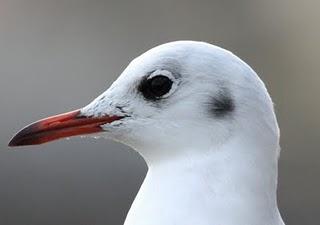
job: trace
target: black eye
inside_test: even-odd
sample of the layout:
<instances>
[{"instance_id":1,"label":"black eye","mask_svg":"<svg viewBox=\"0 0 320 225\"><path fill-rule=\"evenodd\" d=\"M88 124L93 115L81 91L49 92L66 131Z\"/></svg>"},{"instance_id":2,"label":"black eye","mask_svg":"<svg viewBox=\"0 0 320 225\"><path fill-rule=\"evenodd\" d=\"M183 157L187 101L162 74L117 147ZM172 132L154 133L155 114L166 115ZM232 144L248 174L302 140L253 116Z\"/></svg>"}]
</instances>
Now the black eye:
<instances>
[{"instance_id":1,"label":"black eye","mask_svg":"<svg viewBox=\"0 0 320 225\"><path fill-rule=\"evenodd\" d=\"M172 86L172 80L167 77L162 75L158 75L148 79L147 78L142 81L139 87L139 91L141 91L144 97L147 99L155 100L158 99L169 92Z\"/></svg>"}]
</instances>

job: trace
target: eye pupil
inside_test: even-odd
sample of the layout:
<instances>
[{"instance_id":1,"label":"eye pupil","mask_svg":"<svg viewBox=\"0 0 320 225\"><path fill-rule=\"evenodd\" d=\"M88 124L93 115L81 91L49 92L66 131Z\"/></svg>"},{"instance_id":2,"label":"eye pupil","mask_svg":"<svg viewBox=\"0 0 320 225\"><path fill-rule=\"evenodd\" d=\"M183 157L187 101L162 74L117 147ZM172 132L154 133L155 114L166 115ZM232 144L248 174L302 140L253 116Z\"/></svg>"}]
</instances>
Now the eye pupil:
<instances>
[{"instance_id":1,"label":"eye pupil","mask_svg":"<svg viewBox=\"0 0 320 225\"><path fill-rule=\"evenodd\" d=\"M157 96L161 96L165 94L170 91L172 85L172 81L168 78L164 76L155 76L157 77L153 77L150 82L151 91Z\"/></svg>"},{"instance_id":2,"label":"eye pupil","mask_svg":"<svg viewBox=\"0 0 320 225\"><path fill-rule=\"evenodd\" d=\"M173 81L166 76L160 75L153 77L152 78L143 80L141 84L140 85L139 89L142 93L146 99L150 99L154 100L158 99L169 92L172 86Z\"/></svg>"}]
</instances>

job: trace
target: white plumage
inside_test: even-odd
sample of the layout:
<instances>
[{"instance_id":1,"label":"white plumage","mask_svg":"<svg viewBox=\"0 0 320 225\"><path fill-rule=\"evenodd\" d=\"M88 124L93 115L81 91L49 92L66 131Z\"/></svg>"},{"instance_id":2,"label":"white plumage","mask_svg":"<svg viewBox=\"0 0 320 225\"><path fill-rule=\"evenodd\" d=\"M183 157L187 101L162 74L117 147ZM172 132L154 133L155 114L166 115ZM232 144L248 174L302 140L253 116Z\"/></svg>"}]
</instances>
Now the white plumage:
<instances>
[{"instance_id":1,"label":"white plumage","mask_svg":"<svg viewBox=\"0 0 320 225\"><path fill-rule=\"evenodd\" d=\"M144 182L128 214L125 225L276 225L283 225L277 206L276 192L277 182L277 166L279 151L279 131L271 100L263 83L249 66L230 52L218 47L206 43L189 41L178 41L155 47L132 61L121 75L106 92L82 110L83 114L88 116L104 114L118 115L123 113L130 116L113 124L107 124L103 128L108 131L106 135L130 146L140 153L147 162L149 170ZM149 101L142 97L137 88L144 76L154 76L154 73L165 74L173 80L173 89L164 98L157 101ZM221 96L231 98L233 107L230 111L221 111L223 115L215 114L214 101L218 101Z\"/></svg>"},{"instance_id":2,"label":"white plumage","mask_svg":"<svg viewBox=\"0 0 320 225\"><path fill-rule=\"evenodd\" d=\"M140 190L126 218L125 225L284 225L278 210L276 193L277 185L279 146L279 131L271 99L263 83L249 66L230 52L207 43L188 41L178 41L155 47L134 60L130 64L108 90L84 108L38 121L21 130L10 142L9 146L15 146L39 144L65 137L77 135L92 134L96 136L112 138L130 146L142 155L148 164L149 170Z\"/></svg>"}]
</instances>

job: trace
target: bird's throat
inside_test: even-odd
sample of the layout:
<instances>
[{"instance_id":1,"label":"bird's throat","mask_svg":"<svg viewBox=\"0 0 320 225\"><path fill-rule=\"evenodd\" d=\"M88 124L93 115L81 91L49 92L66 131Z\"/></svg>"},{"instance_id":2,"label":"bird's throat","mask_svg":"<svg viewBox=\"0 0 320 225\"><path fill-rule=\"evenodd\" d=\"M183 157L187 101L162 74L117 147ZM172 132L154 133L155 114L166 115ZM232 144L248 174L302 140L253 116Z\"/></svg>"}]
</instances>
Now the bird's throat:
<instances>
[{"instance_id":1,"label":"bird's throat","mask_svg":"<svg viewBox=\"0 0 320 225\"><path fill-rule=\"evenodd\" d=\"M149 165L149 170L144 182L128 214L125 225L184 225L188 224L207 225L217 224L234 225L261 224L261 221L265 221L269 225L283 224L278 211L276 199L277 162L273 161L272 163L256 166L255 161L259 160L259 156L253 154L251 157L246 155L242 152L221 152L214 152L210 155L189 157L180 160L176 160L155 165ZM264 162L270 162L273 160L269 159Z\"/></svg>"}]
</instances>

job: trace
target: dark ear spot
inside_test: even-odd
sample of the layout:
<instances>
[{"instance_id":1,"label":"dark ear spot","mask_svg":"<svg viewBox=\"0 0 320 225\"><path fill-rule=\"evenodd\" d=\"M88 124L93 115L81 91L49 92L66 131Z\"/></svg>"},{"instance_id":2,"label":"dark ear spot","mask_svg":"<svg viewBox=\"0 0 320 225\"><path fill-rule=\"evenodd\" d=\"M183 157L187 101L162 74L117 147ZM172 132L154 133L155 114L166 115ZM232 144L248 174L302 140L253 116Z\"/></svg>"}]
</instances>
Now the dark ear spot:
<instances>
[{"instance_id":1,"label":"dark ear spot","mask_svg":"<svg viewBox=\"0 0 320 225\"><path fill-rule=\"evenodd\" d=\"M234 102L230 93L226 90L221 90L217 95L212 98L210 104L209 103L210 111L210 112L214 114L215 117L221 118L231 114L234 111L235 107Z\"/></svg>"}]
</instances>

